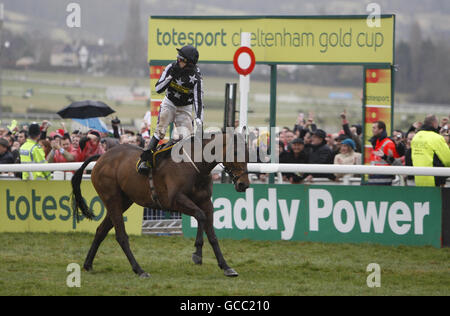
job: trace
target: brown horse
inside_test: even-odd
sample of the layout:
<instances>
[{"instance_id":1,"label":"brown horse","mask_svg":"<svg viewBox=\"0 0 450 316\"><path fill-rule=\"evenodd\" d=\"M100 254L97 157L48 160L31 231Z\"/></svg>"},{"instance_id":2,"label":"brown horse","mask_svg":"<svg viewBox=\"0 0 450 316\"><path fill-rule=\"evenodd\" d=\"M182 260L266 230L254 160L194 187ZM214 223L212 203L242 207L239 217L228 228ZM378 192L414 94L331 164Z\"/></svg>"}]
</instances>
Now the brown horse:
<instances>
[{"instance_id":1,"label":"brown horse","mask_svg":"<svg viewBox=\"0 0 450 316\"><path fill-rule=\"evenodd\" d=\"M203 231L205 232L217 259L219 267L224 270L225 276L237 276L236 271L229 267L222 254L213 226L212 182L211 171L221 162L217 161L208 162L203 159L199 162L192 162L190 155L186 161L174 162L173 155L169 155L156 161L156 165L152 170L153 183L145 176L136 173L136 164L143 150L133 145L121 145L113 148L101 156L94 156L85 161L83 165L76 171L72 179L72 186L73 190L72 199L74 215L78 217L78 208L86 218L92 219L94 215L88 208L81 194L80 186L84 170L90 162L98 160L92 172L91 180L95 189L107 209L107 215L97 229L94 240L84 263L84 269L90 272L98 248L112 227L114 227L116 239L127 257L135 273L144 278L149 276L139 265L131 251L123 220L123 213L134 203L144 207L161 209L178 212L192 216L198 221L198 229L195 244L196 250L191 257L195 264L202 264ZM244 192L249 186L247 166L248 154L246 145L244 162L237 162L238 151L234 149L231 153L233 161L229 162L230 152L230 137L234 138L233 144L237 144L239 138L243 139L241 135L228 135L224 133L219 136L213 134L210 139L204 139L199 141L202 150L214 140L222 140L222 147L213 149L219 151L225 170L233 179L235 189L239 192ZM184 148L190 148L192 154L198 146L194 144L194 137L185 140ZM155 188L153 193L150 188Z\"/></svg>"}]
</instances>

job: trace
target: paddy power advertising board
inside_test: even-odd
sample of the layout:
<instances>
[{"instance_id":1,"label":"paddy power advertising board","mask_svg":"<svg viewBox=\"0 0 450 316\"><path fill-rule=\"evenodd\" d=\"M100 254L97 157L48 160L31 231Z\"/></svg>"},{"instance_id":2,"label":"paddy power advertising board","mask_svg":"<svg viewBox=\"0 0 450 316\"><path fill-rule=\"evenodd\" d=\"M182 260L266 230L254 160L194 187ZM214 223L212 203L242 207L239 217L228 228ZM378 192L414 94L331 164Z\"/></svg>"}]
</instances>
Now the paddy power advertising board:
<instances>
[{"instance_id":1,"label":"paddy power advertising board","mask_svg":"<svg viewBox=\"0 0 450 316\"><path fill-rule=\"evenodd\" d=\"M441 248L443 205L440 188L352 186L350 191L348 186L265 185L254 184L244 193L237 193L232 184L216 184L213 191L214 225L218 237L236 239L313 241L318 242L373 243L388 245L430 245ZM197 221L189 216L183 216L183 232L185 236L196 237Z\"/></svg>"},{"instance_id":2,"label":"paddy power advertising board","mask_svg":"<svg viewBox=\"0 0 450 316\"><path fill-rule=\"evenodd\" d=\"M97 194L90 181L83 181L81 185L81 191L88 205L93 211L95 215L95 219L89 220L83 217L78 223L73 216L70 199L72 190L70 182L62 181L0 181L0 232L86 232L95 233L97 228L105 217L107 211L101 200ZM136 235L140 235L142 231L143 208L135 204L125 213L124 220L126 229L128 234ZM113 228L110 232L114 232Z\"/></svg>"}]
</instances>

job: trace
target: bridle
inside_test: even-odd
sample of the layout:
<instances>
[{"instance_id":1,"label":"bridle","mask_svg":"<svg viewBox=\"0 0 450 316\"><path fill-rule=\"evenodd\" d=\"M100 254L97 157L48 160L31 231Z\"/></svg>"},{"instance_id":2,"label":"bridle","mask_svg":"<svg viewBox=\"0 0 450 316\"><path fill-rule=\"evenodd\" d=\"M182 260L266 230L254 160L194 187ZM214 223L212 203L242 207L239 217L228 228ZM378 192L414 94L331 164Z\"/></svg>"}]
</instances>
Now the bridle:
<instances>
[{"instance_id":1,"label":"bridle","mask_svg":"<svg viewBox=\"0 0 450 316\"><path fill-rule=\"evenodd\" d=\"M226 167L222 162L221 164L222 166L224 171L232 178L232 181L235 185L237 181L240 177L241 177L248 174L249 173L248 171L244 171L244 169L242 168L231 167L231 168ZM185 156L198 173L200 173L200 171L191 158L184 150L184 147L183 149L183 155L185 155ZM241 171L241 173L237 175L233 174L238 171Z\"/></svg>"},{"instance_id":2,"label":"bridle","mask_svg":"<svg viewBox=\"0 0 450 316\"><path fill-rule=\"evenodd\" d=\"M232 179L233 185L234 183L235 185L239 178L240 178L245 175L249 175L249 172L244 170L244 168L234 167L235 166L229 167L225 166L224 162L219 164L221 164L223 169ZM185 151L183 147L183 154L187 159L196 171L200 174L200 170L192 160L190 156ZM240 172L239 174L235 174L235 172Z\"/></svg>"},{"instance_id":3,"label":"bridle","mask_svg":"<svg viewBox=\"0 0 450 316\"><path fill-rule=\"evenodd\" d=\"M246 175L248 175L249 171L245 171L241 168L232 167L230 168L226 166L222 163L222 166L225 172L232 178L232 181L235 185L237 181L237 180L243 176ZM240 174L235 174L233 173L238 171L242 171L241 172Z\"/></svg>"}]
</instances>

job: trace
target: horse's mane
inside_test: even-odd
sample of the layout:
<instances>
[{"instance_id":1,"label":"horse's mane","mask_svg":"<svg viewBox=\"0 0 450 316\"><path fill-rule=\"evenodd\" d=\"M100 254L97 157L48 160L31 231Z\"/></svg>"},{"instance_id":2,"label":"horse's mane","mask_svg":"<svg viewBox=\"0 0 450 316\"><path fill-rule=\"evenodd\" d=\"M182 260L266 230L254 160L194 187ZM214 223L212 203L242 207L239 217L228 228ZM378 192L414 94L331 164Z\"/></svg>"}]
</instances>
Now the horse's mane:
<instances>
[{"instance_id":1,"label":"horse's mane","mask_svg":"<svg viewBox=\"0 0 450 316\"><path fill-rule=\"evenodd\" d=\"M157 148L157 154L155 160L156 166L164 160L170 156L171 152L170 150L163 150L168 147L172 147L178 143L181 142L191 143L195 141L196 135L192 135L186 138L177 139L177 140L172 139ZM228 133L228 134L222 131L215 131L211 132L204 132L202 139L202 146L203 148L206 144L215 139L216 136L225 134L225 136L231 136L234 138L232 143L236 144L239 142L246 144L245 139L243 135L239 133L232 133L234 134Z\"/></svg>"}]
</instances>

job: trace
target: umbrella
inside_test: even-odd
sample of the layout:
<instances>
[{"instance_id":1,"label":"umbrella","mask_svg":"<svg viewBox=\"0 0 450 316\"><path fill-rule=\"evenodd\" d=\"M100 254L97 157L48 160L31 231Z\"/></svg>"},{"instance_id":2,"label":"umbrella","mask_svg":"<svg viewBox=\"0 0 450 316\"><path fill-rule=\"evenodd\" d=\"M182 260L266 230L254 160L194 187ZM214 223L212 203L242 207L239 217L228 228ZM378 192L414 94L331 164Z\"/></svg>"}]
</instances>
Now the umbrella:
<instances>
[{"instance_id":1,"label":"umbrella","mask_svg":"<svg viewBox=\"0 0 450 316\"><path fill-rule=\"evenodd\" d=\"M103 133L107 133L109 132L105 124L97 117L98 118L79 119L73 119L73 121L74 121L81 125L88 127L89 129L93 129Z\"/></svg>"},{"instance_id":2,"label":"umbrella","mask_svg":"<svg viewBox=\"0 0 450 316\"><path fill-rule=\"evenodd\" d=\"M80 101L74 102L69 105L56 113L63 118L74 118L83 119L97 117L104 117L115 112L115 111L106 104L100 101L85 100L87 101Z\"/></svg>"}]
</instances>

